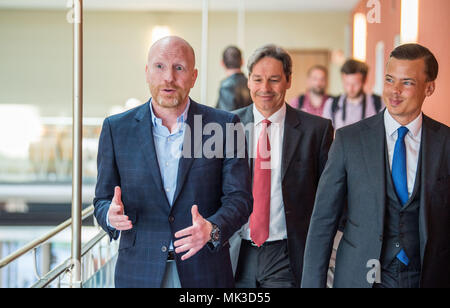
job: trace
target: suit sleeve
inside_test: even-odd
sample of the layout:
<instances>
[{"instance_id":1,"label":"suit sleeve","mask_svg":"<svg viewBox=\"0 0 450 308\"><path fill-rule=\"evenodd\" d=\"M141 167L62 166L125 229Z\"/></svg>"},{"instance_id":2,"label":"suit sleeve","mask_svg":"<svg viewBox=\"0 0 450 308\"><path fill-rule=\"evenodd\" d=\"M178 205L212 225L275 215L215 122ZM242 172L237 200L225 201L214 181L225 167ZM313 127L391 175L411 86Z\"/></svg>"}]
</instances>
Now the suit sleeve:
<instances>
[{"instance_id":1,"label":"suit sleeve","mask_svg":"<svg viewBox=\"0 0 450 308\"><path fill-rule=\"evenodd\" d=\"M107 226L107 213L114 195L114 186L120 186L120 179L116 164L114 153L114 148L112 139L111 128L108 119L105 119L100 136L97 161L97 167L98 171L97 180L95 191L95 197L93 202L95 207L94 214L100 226L108 233L110 240L114 239L115 241L119 236L120 232Z\"/></svg>"},{"instance_id":2,"label":"suit sleeve","mask_svg":"<svg viewBox=\"0 0 450 308\"><path fill-rule=\"evenodd\" d=\"M233 149L230 151L225 150L225 156L222 169L222 191L223 195L221 199L221 207L215 214L207 219L218 226L220 230L220 241L215 250L216 251L228 243L229 238L247 222L253 209L253 199L251 191L251 182L248 161L248 155L243 126L237 116L233 114L231 122L238 127L237 134L234 139L234 147L225 146L226 149ZM228 135L226 141L230 140ZM240 141L242 143L240 148L239 146ZM227 136L229 131L227 129Z\"/></svg>"},{"instance_id":3,"label":"suit sleeve","mask_svg":"<svg viewBox=\"0 0 450 308\"><path fill-rule=\"evenodd\" d=\"M313 212L308 233L305 251L302 283L302 287L307 288L322 288L326 287L328 266L331 255L334 240L338 227L342 211L344 207L347 191L347 179L345 165L345 154L343 140L339 130L329 152L329 157L323 173L320 179Z\"/></svg>"}]
</instances>

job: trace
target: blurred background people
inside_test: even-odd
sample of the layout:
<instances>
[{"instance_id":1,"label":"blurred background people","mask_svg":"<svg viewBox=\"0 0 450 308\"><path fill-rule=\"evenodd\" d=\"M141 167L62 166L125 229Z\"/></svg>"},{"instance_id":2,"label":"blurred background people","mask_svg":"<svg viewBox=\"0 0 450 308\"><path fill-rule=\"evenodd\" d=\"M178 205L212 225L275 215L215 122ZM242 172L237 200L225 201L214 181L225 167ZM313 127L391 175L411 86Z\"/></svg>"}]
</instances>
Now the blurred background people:
<instances>
[{"instance_id":1,"label":"blurred background people","mask_svg":"<svg viewBox=\"0 0 450 308\"><path fill-rule=\"evenodd\" d=\"M241 51L236 46L229 46L224 50L222 58L222 65L225 69L226 78L221 83L217 108L226 111L231 111L245 107L251 104L251 99L247 83L247 79L240 69L243 64Z\"/></svg>"},{"instance_id":2,"label":"blurred background people","mask_svg":"<svg viewBox=\"0 0 450 308\"><path fill-rule=\"evenodd\" d=\"M322 116L325 103L331 97L326 93L328 85L328 70L325 66L321 65L315 65L308 70L307 79L307 89L305 93L291 100L289 103L291 106L298 109L318 116Z\"/></svg>"},{"instance_id":3,"label":"blurred background people","mask_svg":"<svg viewBox=\"0 0 450 308\"><path fill-rule=\"evenodd\" d=\"M364 87L366 83L369 69L368 64L352 59L345 62L341 69L342 84L344 89L344 93L334 98L327 101L324 107L323 116L332 120L333 125L336 130L340 128L357 122L361 120L372 116L378 113L384 106L380 96L373 94L366 94L364 91Z\"/></svg>"}]
</instances>

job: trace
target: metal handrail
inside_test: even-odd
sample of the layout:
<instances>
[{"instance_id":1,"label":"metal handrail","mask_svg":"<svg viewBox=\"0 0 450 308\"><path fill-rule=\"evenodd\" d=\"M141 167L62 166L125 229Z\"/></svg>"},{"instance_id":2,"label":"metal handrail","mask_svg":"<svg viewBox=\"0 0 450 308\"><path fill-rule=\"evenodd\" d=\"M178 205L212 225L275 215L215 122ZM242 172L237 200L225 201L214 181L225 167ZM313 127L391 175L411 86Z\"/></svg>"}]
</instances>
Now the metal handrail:
<instances>
[{"instance_id":1,"label":"metal handrail","mask_svg":"<svg viewBox=\"0 0 450 308\"><path fill-rule=\"evenodd\" d=\"M56 279L66 272L70 271L73 265L73 261L72 258L68 258L55 268L49 272L32 285L31 288L45 288ZM88 252L104 238L108 234L102 230L88 242L82 248L81 257L85 256Z\"/></svg>"},{"instance_id":2,"label":"metal handrail","mask_svg":"<svg viewBox=\"0 0 450 308\"><path fill-rule=\"evenodd\" d=\"M67 259L62 263L49 272L41 278L41 279L31 286L31 288L44 288L47 286L57 278L61 276L63 274L70 268L71 264L71 259Z\"/></svg>"},{"instance_id":3,"label":"metal handrail","mask_svg":"<svg viewBox=\"0 0 450 308\"><path fill-rule=\"evenodd\" d=\"M0 269L6 266L20 257L27 253L33 249L38 247L46 242L50 239L58 234L68 227L72 225L72 218L70 218L65 221L44 235L34 240L29 243L6 257L0 261ZM94 206L92 205L82 211L82 220L84 220L92 215L94 211Z\"/></svg>"}]
</instances>

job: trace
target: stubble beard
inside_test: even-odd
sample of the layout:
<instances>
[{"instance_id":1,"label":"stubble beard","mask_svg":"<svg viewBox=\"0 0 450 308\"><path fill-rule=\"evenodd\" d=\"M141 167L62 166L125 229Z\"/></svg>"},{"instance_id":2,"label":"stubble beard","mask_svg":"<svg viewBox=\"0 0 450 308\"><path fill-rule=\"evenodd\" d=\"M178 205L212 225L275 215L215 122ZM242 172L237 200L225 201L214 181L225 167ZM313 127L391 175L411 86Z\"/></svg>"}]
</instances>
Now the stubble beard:
<instances>
[{"instance_id":1,"label":"stubble beard","mask_svg":"<svg viewBox=\"0 0 450 308\"><path fill-rule=\"evenodd\" d=\"M166 108L176 108L180 105L180 101L179 99L175 97L175 98L168 100L170 99L164 99L160 97L157 97L156 101L159 106Z\"/></svg>"},{"instance_id":2,"label":"stubble beard","mask_svg":"<svg viewBox=\"0 0 450 308\"><path fill-rule=\"evenodd\" d=\"M322 96L325 95L325 89L319 88L313 88L315 87L311 88L311 92L316 95L318 96Z\"/></svg>"}]
</instances>

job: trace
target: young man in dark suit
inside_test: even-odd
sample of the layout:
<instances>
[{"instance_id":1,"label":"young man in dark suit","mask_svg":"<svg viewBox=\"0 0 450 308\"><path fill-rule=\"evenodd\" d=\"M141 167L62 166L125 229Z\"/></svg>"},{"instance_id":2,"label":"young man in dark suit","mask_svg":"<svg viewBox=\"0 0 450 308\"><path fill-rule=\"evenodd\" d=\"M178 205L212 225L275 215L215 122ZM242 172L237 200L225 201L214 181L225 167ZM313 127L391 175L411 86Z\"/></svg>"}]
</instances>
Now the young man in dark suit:
<instances>
[{"instance_id":1,"label":"young man in dark suit","mask_svg":"<svg viewBox=\"0 0 450 308\"><path fill-rule=\"evenodd\" d=\"M401 45L393 51L387 64L383 97L388 108L378 115L337 131L335 140L331 148L328 162L320 181L306 247L302 287L325 287L329 258L334 237L344 205L348 203L347 220L342 240L337 252L334 287L375 287L392 288L450 287L450 169L450 128L422 114L422 106L425 99L433 94L438 73L438 62L429 49L417 44Z\"/></svg>"}]
</instances>

